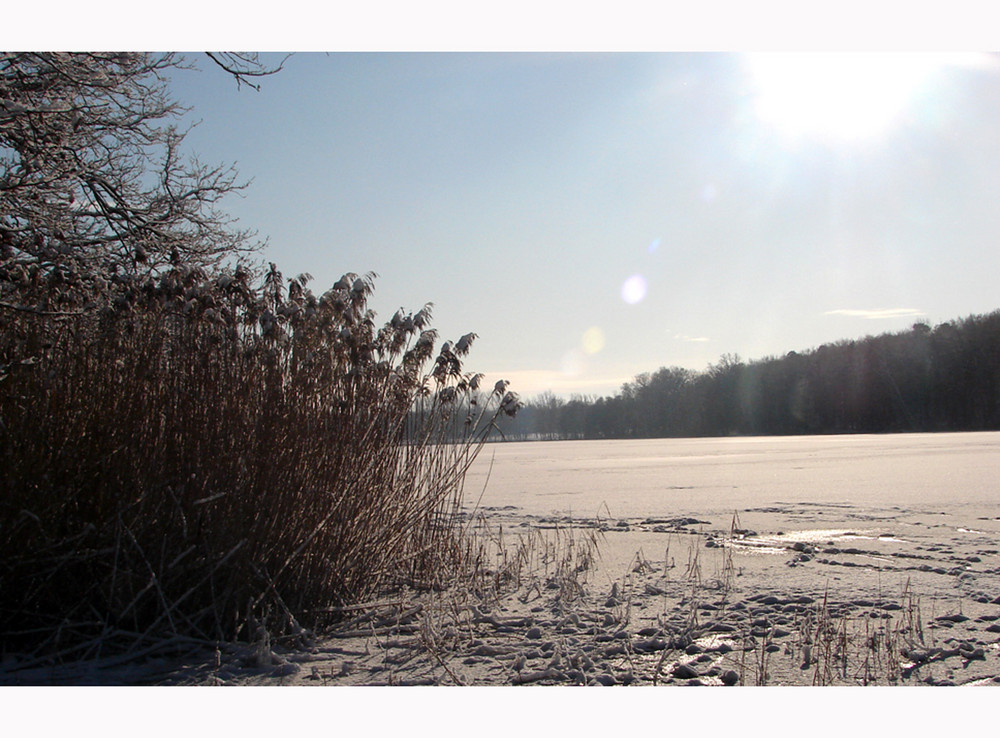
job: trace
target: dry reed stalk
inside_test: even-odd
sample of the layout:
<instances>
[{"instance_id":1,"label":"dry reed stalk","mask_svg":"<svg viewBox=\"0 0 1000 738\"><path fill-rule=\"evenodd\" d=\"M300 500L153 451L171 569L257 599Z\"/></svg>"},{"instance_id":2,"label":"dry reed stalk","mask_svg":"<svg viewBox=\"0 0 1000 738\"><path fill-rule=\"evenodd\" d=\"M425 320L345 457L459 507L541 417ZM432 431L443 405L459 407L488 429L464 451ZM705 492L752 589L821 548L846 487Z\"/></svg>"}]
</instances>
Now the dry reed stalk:
<instances>
[{"instance_id":1,"label":"dry reed stalk","mask_svg":"<svg viewBox=\"0 0 1000 738\"><path fill-rule=\"evenodd\" d=\"M481 376L461 373L473 334L435 354L429 306L414 315L399 314L379 330L366 306L372 278L348 275L323 296L311 295L302 278L285 282L273 267L262 288L252 287L247 272L212 275L179 266L161 275L122 285L106 309L59 321L33 314L4 314L0 343L0 524L0 584L9 594L0 610L4 647L59 651L59 644L105 632L181 634L230 638L253 633L248 623L272 610L286 621L323 625L342 615L337 609L374 599L408 582L438 588L467 575L470 536L458 523L464 474L503 416L516 412L518 399L503 386L479 391Z\"/></svg>"}]
</instances>

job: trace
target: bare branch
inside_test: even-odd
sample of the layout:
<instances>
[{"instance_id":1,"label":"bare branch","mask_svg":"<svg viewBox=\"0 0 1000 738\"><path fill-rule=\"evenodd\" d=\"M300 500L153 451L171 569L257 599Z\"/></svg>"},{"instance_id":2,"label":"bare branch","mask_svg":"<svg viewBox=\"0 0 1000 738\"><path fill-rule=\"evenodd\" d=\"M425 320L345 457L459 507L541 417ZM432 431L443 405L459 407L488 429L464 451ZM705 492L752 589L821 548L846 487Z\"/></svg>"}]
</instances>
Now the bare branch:
<instances>
[{"instance_id":1,"label":"bare branch","mask_svg":"<svg viewBox=\"0 0 1000 738\"><path fill-rule=\"evenodd\" d=\"M260 62L257 54L230 52L205 52L206 56L221 68L234 77L238 87L245 84L256 91L260 91L260 85L250 82L248 78L269 76L281 71L285 62L292 54L287 54L275 68L265 68Z\"/></svg>"},{"instance_id":2,"label":"bare branch","mask_svg":"<svg viewBox=\"0 0 1000 738\"><path fill-rule=\"evenodd\" d=\"M31 280L0 280L0 301L38 308L40 299L50 309L95 302L82 293L90 288L92 274L144 275L169 268L173 259L204 268L260 249L254 233L233 228L233 220L215 209L223 198L246 187L230 166L207 166L181 156L184 133L173 123L185 110L169 96L167 71L191 67L185 59L173 54L0 52L0 227L0 272L9 272L15 264L33 268ZM280 71L263 67L254 54L227 54L208 55L241 83Z\"/></svg>"}]
</instances>

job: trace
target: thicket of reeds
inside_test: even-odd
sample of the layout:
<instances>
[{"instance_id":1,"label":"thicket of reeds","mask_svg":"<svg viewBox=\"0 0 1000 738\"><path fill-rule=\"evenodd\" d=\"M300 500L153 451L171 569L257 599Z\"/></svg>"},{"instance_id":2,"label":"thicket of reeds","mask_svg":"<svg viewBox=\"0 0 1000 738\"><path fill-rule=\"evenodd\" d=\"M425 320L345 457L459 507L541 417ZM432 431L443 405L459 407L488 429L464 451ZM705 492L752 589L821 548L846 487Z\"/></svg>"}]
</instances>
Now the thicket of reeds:
<instances>
[{"instance_id":1,"label":"thicket of reeds","mask_svg":"<svg viewBox=\"0 0 1000 738\"><path fill-rule=\"evenodd\" d=\"M274 634L321 625L341 609L400 587L441 587L462 573L469 550L458 515L465 472L500 417L515 413L519 401L503 382L480 390L482 376L462 371L474 333L436 349L428 305L414 314L400 311L380 328L367 304L375 276L347 275L320 297L306 288L307 275L286 281L274 267L258 283L242 268L213 274L177 264L161 275L109 285L106 307L59 314L36 310L0 310L0 627L4 651L32 651L79 659L172 636L204 640L256 638L262 628Z\"/></svg>"}]
</instances>

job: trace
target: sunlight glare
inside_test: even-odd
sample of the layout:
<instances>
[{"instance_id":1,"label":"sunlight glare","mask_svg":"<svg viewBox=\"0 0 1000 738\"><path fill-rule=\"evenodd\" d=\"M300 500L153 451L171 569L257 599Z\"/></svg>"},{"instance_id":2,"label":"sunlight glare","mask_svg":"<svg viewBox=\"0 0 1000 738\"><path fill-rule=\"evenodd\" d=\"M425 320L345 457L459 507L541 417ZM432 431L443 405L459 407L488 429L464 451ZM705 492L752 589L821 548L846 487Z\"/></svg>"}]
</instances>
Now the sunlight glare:
<instances>
[{"instance_id":1,"label":"sunlight glare","mask_svg":"<svg viewBox=\"0 0 1000 738\"><path fill-rule=\"evenodd\" d=\"M563 355L560 364L560 368L563 375L573 377L578 376L583 372L585 361L585 355L580 349L572 349Z\"/></svg>"},{"instance_id":2,"label":"sunlight glare","mask_svg":"<svg viewBox=\"0 0 1000 738\"><path fill-rule=\"evenodd\" d=\"M746 55L755 88L755 111L760 118L791 138L807 135L843 141L867 138L880 134L892 125L930 74L941 66L942 58L933 54L867 53L758 53Z\"/></svg>"}]
</instances>

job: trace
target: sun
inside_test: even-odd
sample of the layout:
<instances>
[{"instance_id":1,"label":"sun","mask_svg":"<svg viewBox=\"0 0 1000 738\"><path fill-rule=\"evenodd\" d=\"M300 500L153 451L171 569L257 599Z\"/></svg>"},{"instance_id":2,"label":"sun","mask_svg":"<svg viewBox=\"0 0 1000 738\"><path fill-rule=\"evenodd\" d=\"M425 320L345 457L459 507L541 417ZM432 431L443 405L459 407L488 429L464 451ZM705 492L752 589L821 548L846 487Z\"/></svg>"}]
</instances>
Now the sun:
<instances>
[{"instance_id":1,"label":"sun","mask_svg":"<svg viewBox=\"0 0 1000 738\"><path fill-rule=\"evenodd\" d=\"M759 118L791 138L811 137L840 142L873 138L889 130L897 121L931 74L942 65L940 55L912 53L808 53L756 53L746 55L746 64L750 73L755 112Z\"/></svg>"}]
</instances>

